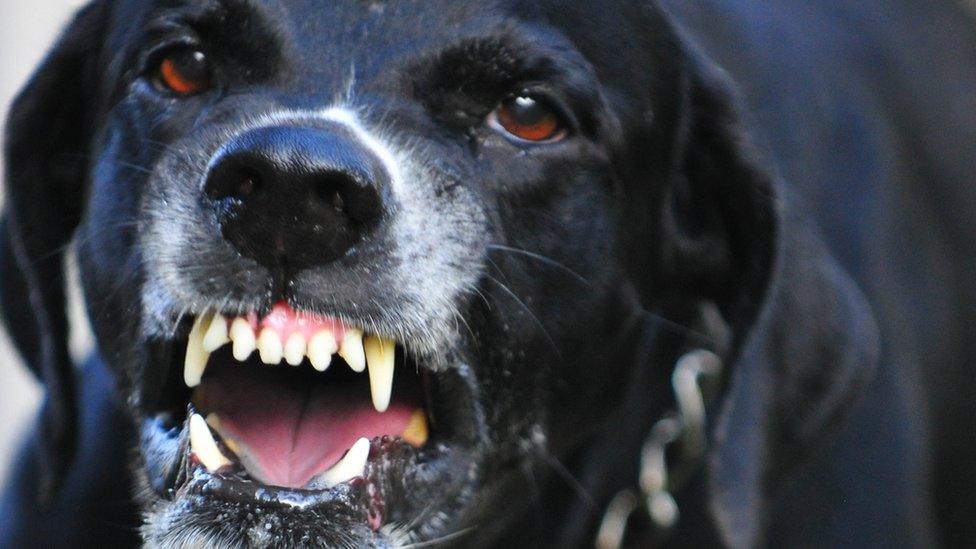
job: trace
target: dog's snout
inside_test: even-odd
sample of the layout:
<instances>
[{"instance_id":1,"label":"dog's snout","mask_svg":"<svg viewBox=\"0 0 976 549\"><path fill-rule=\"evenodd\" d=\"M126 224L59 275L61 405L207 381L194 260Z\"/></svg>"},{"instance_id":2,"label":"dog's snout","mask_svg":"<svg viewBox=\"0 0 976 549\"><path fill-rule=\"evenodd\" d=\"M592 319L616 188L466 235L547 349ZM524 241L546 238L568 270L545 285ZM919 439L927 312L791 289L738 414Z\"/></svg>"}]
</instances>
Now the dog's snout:
<instances>
[{"instance_id":1,"label":"dog's snout","mask_svg":"<svg viewBox=\"0 0 976 549\"><path fill-rule=\"evenodd\" d=\"M384 212L383 199L390 177L377 157L353 136L336 129L281 127L266 127L249 131L233 139L217 154L208 172L204 192L216 210L223 235L239 252L270 268L296 270L329 263L343 256L377 224Z\"/></svg>"}]
</instances>

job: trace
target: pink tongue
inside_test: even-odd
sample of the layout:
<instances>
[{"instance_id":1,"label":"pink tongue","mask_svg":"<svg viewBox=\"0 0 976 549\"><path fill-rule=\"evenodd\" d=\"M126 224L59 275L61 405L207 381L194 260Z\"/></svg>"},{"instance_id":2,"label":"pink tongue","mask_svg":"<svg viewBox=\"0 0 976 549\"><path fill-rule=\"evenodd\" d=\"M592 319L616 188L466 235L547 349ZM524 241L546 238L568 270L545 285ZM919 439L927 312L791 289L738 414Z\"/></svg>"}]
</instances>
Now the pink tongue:
<instances>
[{"instance_id":1,"label":"pink tongue","mask_svg":"<svg viewBox=\"0 0 976 549\"><path fill-rule=\"evenodd\" d=\"M367 383L330 385L309 383L296 383L296 378L280 370L262 367L243 376L232 368L218 368L205 382L207 411L219 415L219 432L222 437L233 439L240 447L238 455L250 475L264 484L292 488L302 488L314 477L334 465L360 437L372 438L384 435L400 435L409 423L413 408L395 400L384 414L376 412L369 399Z\"/></svg>"}]
</instances>

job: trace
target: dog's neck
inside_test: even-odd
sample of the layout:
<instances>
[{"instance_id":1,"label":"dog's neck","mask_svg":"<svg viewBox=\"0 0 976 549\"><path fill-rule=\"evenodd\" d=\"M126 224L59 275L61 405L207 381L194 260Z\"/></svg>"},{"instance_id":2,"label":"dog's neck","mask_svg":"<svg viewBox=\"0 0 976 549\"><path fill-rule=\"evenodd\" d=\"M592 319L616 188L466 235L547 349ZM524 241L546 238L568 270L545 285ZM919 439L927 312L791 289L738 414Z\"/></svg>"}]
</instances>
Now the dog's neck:
<instances>
[{"instance_id":1,"label":"dog's neck","mask_svg":"<svg viewBox=\"0 0 976 549\"><path fill-rule=\"evenodd\" d=\"M707 303L681 322L641 309L622 331L613 360L628 364L633 377L620 381L625 388L596 436L560 460L558 475L546 483L538 498L546 503L546 514L535 513L510 530L519 533L514 542L532 534L541 543L570 547L592 546L601 521L617 522L618 535L626 546L653 546L673 533L675 538L684 538L686 527L694 530L695 538L718 543L718 532L700 525L710 521L702 467L708 430L715 412L712 404L719 402L729 375L709 376L705 392L698 389L702 373L715 374L730 351L730 330L715 307ZM666 465L652 463L656 458L667 455ZM658 520L652 520L646 502L652 498L651 509Z\"/></svg>"},{"instance_id":2,"label":"dog's neck","mask_svg":"<svg viewBox=\"0 0 976 549\"><path fill-rule=\"evenodd\" d=\"M639 473L634 486L620 490L608 504L601 520L596 539L597 549L616 549L624 546L629 530L634 528L634 514L642 513L644 521L650 529L642 534L642 538L663 541L680 519L680 511L673 493L681 489L700 468L707 448L707 406L718 387L724 364L717 354L709 350L695 349L682 356L676 363L671 378L671 383L676 406L654 423L641 448Z\"/></svg>"},{"instance_id":3,"label":"dog's neck","mask_svg":"<svg viewBox=\"0 0 976 549\"><path fill-rule=\"evenodd\" d=\"M656 545L667 540L681 519L682 513L675 495L690 484L700 484L702 467L707 447L711 413L723 387L724 361L731 345L731 331L715 304L706 301L699 306L690 337L681 337L677 342L663 334L659 327L662 321L654 314L646 312L633 361L637 372L656 378L655 386L660 387L662 375L666 378L665 387L654 392L658 411L638 450L636 476L614 495L604 509L597 533L596 546L601 549L610 549L625 546L635 538L640 540L640 546ZM699 495L682 498L686 507L702 506L704 498ZM690 487L689 492L700 491L701 486ZM661 364L673 364L673 368L660 368ZM650 400L645 392L643 400Z\"/></svg>"}]
</instances>

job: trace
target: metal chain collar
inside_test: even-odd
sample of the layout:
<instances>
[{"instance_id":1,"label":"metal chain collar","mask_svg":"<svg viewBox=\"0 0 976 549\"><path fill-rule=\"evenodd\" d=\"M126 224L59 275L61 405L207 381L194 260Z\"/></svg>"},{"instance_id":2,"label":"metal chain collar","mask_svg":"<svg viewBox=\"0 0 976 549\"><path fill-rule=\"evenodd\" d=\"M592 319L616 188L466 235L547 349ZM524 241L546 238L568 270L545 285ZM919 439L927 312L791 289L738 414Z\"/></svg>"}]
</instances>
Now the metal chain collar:
<instances>
[{"instance_id":1,"label":"metal chain collar","mask_svg":"<svg viewBox=\"0 0 976 549\"><path fill-rule=\"evenodd\" d=\"M683 486L697 469L705 453L707 445L706 416L706 392L717 386L722 372L722 360L713 352L699 349L687 353L678 360L671 378L678 409L665 414L652 428L642 447L638 483L639 490L631 488L620 491L609 504L602 519L595 544L596 549L617 549L622 547L630 520L637 511L644 510L652 523L663 536L678 522L680 514L672 492ZM674 444L674 466L669 469L667 453Z\"/></svg>"}]
</instances>

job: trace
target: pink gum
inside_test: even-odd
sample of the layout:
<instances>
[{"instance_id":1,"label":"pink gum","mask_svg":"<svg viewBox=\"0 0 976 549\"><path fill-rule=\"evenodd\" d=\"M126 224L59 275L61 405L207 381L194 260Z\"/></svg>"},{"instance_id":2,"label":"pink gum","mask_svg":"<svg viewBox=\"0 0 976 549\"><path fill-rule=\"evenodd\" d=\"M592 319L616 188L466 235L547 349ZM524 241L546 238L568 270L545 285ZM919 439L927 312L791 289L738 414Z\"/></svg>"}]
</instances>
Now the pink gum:
<instances>
[{"instance_id":1,"label":"pink gum","mask_svg":"<svg viewBox=\"0 0 976 549\"><path fill-rule=\"evenodd\" d=\"M269 328L275 330L283 343L294 333L301 333L307 341L320 331L326 329L331 331L337 342L341 345L347 330L343 323L338 319L316 315L311 313L294 311L286 302L279 302L274 306L269 314L259 321L256 313L252 312L246 318L257 335L264 329Z\"/></svg>"}]
</instances>

